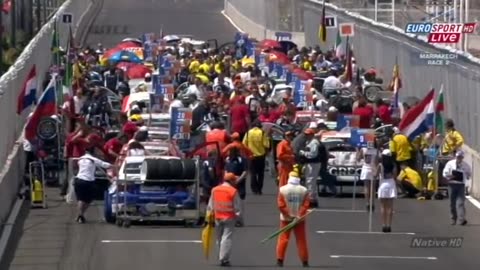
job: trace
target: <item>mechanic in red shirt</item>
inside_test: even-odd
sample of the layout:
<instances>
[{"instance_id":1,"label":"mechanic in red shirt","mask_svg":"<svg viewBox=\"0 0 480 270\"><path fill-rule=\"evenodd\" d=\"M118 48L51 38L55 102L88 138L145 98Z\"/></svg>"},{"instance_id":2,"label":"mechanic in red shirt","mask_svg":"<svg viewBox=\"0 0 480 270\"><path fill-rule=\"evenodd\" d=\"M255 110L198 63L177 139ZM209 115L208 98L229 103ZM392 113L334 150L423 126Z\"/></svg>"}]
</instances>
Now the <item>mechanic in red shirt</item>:
<instances>
[{"instance_id":1,"label":"mechanic in red shirt","mask_svg":"<svg viewBox=\"0 0 480 270\"><path fill-rule=\"evenodd\" d=\"M248 130L250 119L250 114L249 110L248 105L245 104L245 98L242 96L236 99L236 103L230 108L231 124L231 131L232 133L237 132L240 136L242 140L244 135Z\"/></svg>"},{"instance_id":2,"label":"mechanic in red shirt","mask_svg":"<svg viewBox=\"0 0 480 270\"><path fill-rule=\"evenodd\" d=\"M366 99L364 97L360 97L358 104L358 107L354 109L353 114L359 116L359 128L363 129L367 129L371 128L372 122L374 115L374 109L370 106L367 103Z\"/></svg>"},{"instance_id":3,"label":"mechanic in red shirt","mask_svg":"<svg viewBox=\"0 0 480 270\"><path fill-rule=\"evenodd\" d=\"M384 125L391 124L392 124L392 120L390 106L383 101L383 100L379 98L376 102L377 110L377 114L378 116L381 120Z\"/></svg>"},{"instance_id":4,"label":"mechanic in red shirt","mask_svg":"<svg viewBox=\"0 0 480 270\"><path fill-rule=\"evenodd\" d=\"M270 111L270 119L272 123L276 123L282 116L283 115L279 108L279 107L275 102L271 102L269 106L270 106L269 113ZM287 113L286 111L285 113Z\"/></svg>"},{"instance_id":5,"label":"mechanic in red shirt","mask_svg":"<svg viewBox=\"0 0 480 270\"><path fill-rule=\"evenodd\" d=\"M66 173L67 177L62 181L60 195L64 197L67 193L70 176L75 172L72 171L75 166L76 162L73 161L72 158L78 158L82 156L86 153L86 149L89 145L87 137L91 133L91 129L85 122L84 118L76 118L76 129L72 132L67 135L65 142L65 148L64 155L66 162L65 161Z\"/></svg>"},{"instance_id":6,"label":"mechanic in red shirt","mask_svg":"<svg viewBox=\"0 0 480 270\"><path fill-rule=\"evenodd\" d=\"M119 156L123 146L125 144L128 142L128 138L125 134L121 133L116 137L112 138L106 142L103 148L104 151L106 155L106 161L112 164L115 163L116 160Z\"/></svg>"},{"instance_id":7,"label":"mechanic in red shirt","mask_svg":"<svg viewBox=\"0 0 480 270\"><path fill-rule=\"evenodd\" d=\"M122 129L121 131L127 136L129 140L132 139L135 134L138 130L138 126L135 123L128 120L128 116L124 113L123 113L119 115L119 122L122 127Z\"/></svg>"},{"instance_id":8,"label":"mechanic in red shirt","mask_svg":"<svg viewBox=\"0 0 480 270\"><path fill-rule=\"evenodd\" d=\"M272 116L269 110L269 107L267 106L262 106L261 109L260 113L258 117L258 120L263 123L272 123L275 121L272 121Z\"/></svg>"}]
</instances>

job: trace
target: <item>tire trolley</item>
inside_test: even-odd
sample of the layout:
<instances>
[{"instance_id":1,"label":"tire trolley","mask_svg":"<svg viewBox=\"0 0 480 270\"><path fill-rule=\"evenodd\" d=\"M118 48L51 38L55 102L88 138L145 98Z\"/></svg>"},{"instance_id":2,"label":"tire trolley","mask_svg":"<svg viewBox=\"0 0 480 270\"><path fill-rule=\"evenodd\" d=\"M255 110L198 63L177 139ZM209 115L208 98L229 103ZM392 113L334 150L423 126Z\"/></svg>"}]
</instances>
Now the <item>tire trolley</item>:
<instances>
[{"instance_id":1,"label":"tire trolley","mask_svg":"<svg viewBox=\"0 0 480 270\"><path fill-rule=\"evenodd\" d=\"M111 201L107 202L115 209L115 222L118 226L129 227L133 221L139 222L158 221L177 221L184 222L186 227L194 226L199 220L201 216L200 203L200 163L199 159L181 159L177 157L169 157L163 156L154 157L145 157L139 169L138 162L133 166L129 166L128 158L125 162L119 174L124 174L116 182L116 191L111 195L106 197ZM140 168L140 174L137 173Z\"/></svg>"}]
</instances>

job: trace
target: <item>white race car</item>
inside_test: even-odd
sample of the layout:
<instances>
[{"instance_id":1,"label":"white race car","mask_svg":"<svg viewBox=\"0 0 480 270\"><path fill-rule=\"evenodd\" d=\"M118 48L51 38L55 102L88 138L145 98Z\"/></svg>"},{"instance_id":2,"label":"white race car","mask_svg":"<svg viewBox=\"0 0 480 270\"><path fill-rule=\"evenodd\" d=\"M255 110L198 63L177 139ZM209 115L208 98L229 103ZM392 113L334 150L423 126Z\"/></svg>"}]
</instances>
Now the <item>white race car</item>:
<instances>
[{"instance_id":1,"label":"white race car","mask_svg":"<svg viewBox=\"0 0 480 270\"><path fill-rule=\"evenodd\" d=\"M331 131L322 134L322 143L325 145L329 152L333 157L329 159L328 166L328 173L337 177L337 185L351 185L355 181L359 180L361 169L361 162L357 162L356 157L356 148L350 144L350 132Z\"/></svg>"}]
</instances>

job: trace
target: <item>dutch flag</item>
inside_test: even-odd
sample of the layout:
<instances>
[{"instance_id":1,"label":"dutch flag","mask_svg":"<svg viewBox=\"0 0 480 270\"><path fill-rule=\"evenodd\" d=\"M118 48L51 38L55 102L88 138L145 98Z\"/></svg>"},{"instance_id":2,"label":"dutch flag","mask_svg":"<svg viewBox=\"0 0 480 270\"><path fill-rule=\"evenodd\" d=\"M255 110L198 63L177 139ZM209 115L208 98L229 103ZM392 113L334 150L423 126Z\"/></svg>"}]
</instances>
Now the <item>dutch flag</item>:
<instances>
[{"instance_id":1,"label":"dutch flag","mask_svg":"<svg viewBox=\"0 0 480 270\"><path fill-rule=\"evenodd\" d=\"M412 140L416 137L429 130L433 126L435 110L434 105L434 88L428 94L419 104L407 111L404 117L400 123L399 128L403 134Z\"/></svg>"},{"instance_id":2,"label":"dutch flag","mask_svg":"<svg viewBox=\"0 0 480 270\"><path fill-rule=\"evenodd\" d=\"M36 96L37 82L36 69L35 65L34 65L28 74L27 78L24 83L21 91L19 94L17 101L17 114L21 114L24 110L30 106L35 104L36 102Z\"/></svg>"}]
</instances>

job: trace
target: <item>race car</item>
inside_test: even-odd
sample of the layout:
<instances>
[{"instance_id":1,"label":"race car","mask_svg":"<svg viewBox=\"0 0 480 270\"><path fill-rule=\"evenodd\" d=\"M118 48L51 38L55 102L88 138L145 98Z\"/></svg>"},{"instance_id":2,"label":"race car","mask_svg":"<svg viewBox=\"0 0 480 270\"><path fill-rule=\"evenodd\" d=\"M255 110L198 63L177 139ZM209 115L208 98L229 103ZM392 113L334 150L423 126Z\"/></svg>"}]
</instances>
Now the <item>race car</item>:
<instances>
[{"instance_id":1,"label":"race car","mask_svg":"<svg viewBox=\"0 0 480 270\"><path fill-rule=\"evenodd\" d=\"M329 131L321 135L322 137L321 142L325 145L329 152L333 157L328 160L328 173L332 175L336 176L336 185L342 186L351 185L356 181L358 181L361 173L361 162L357 162L356 157L356 148L350 144L350 132ZM320 176L316 183L321 184L321 180Z\"/></svg>"},{"instance_id":2,"label":"race car","mask_svg":"<svg viewBox=\"0 0 480 270\"><path fill-rule=\"evenodd\" d=\"M148 134L149 140L154 141L159 141L161 142L169 140L170 136L168 127L154 127L152 126L148 128Z\"/></svg>"},{"instance_id":3,"label":"race car","mask_svg":"<svg viewBox=\"0 0 480 270\"><path fill-rule=\"evenodd\" d=\"M183 154L176 145L168 141L146 141L148 142L143 142L142 144L145 148L147 155L154 155L159 156L157 155L166 156L172 156L181 157L184 155Z\"/></svg>"}]
</instances>

